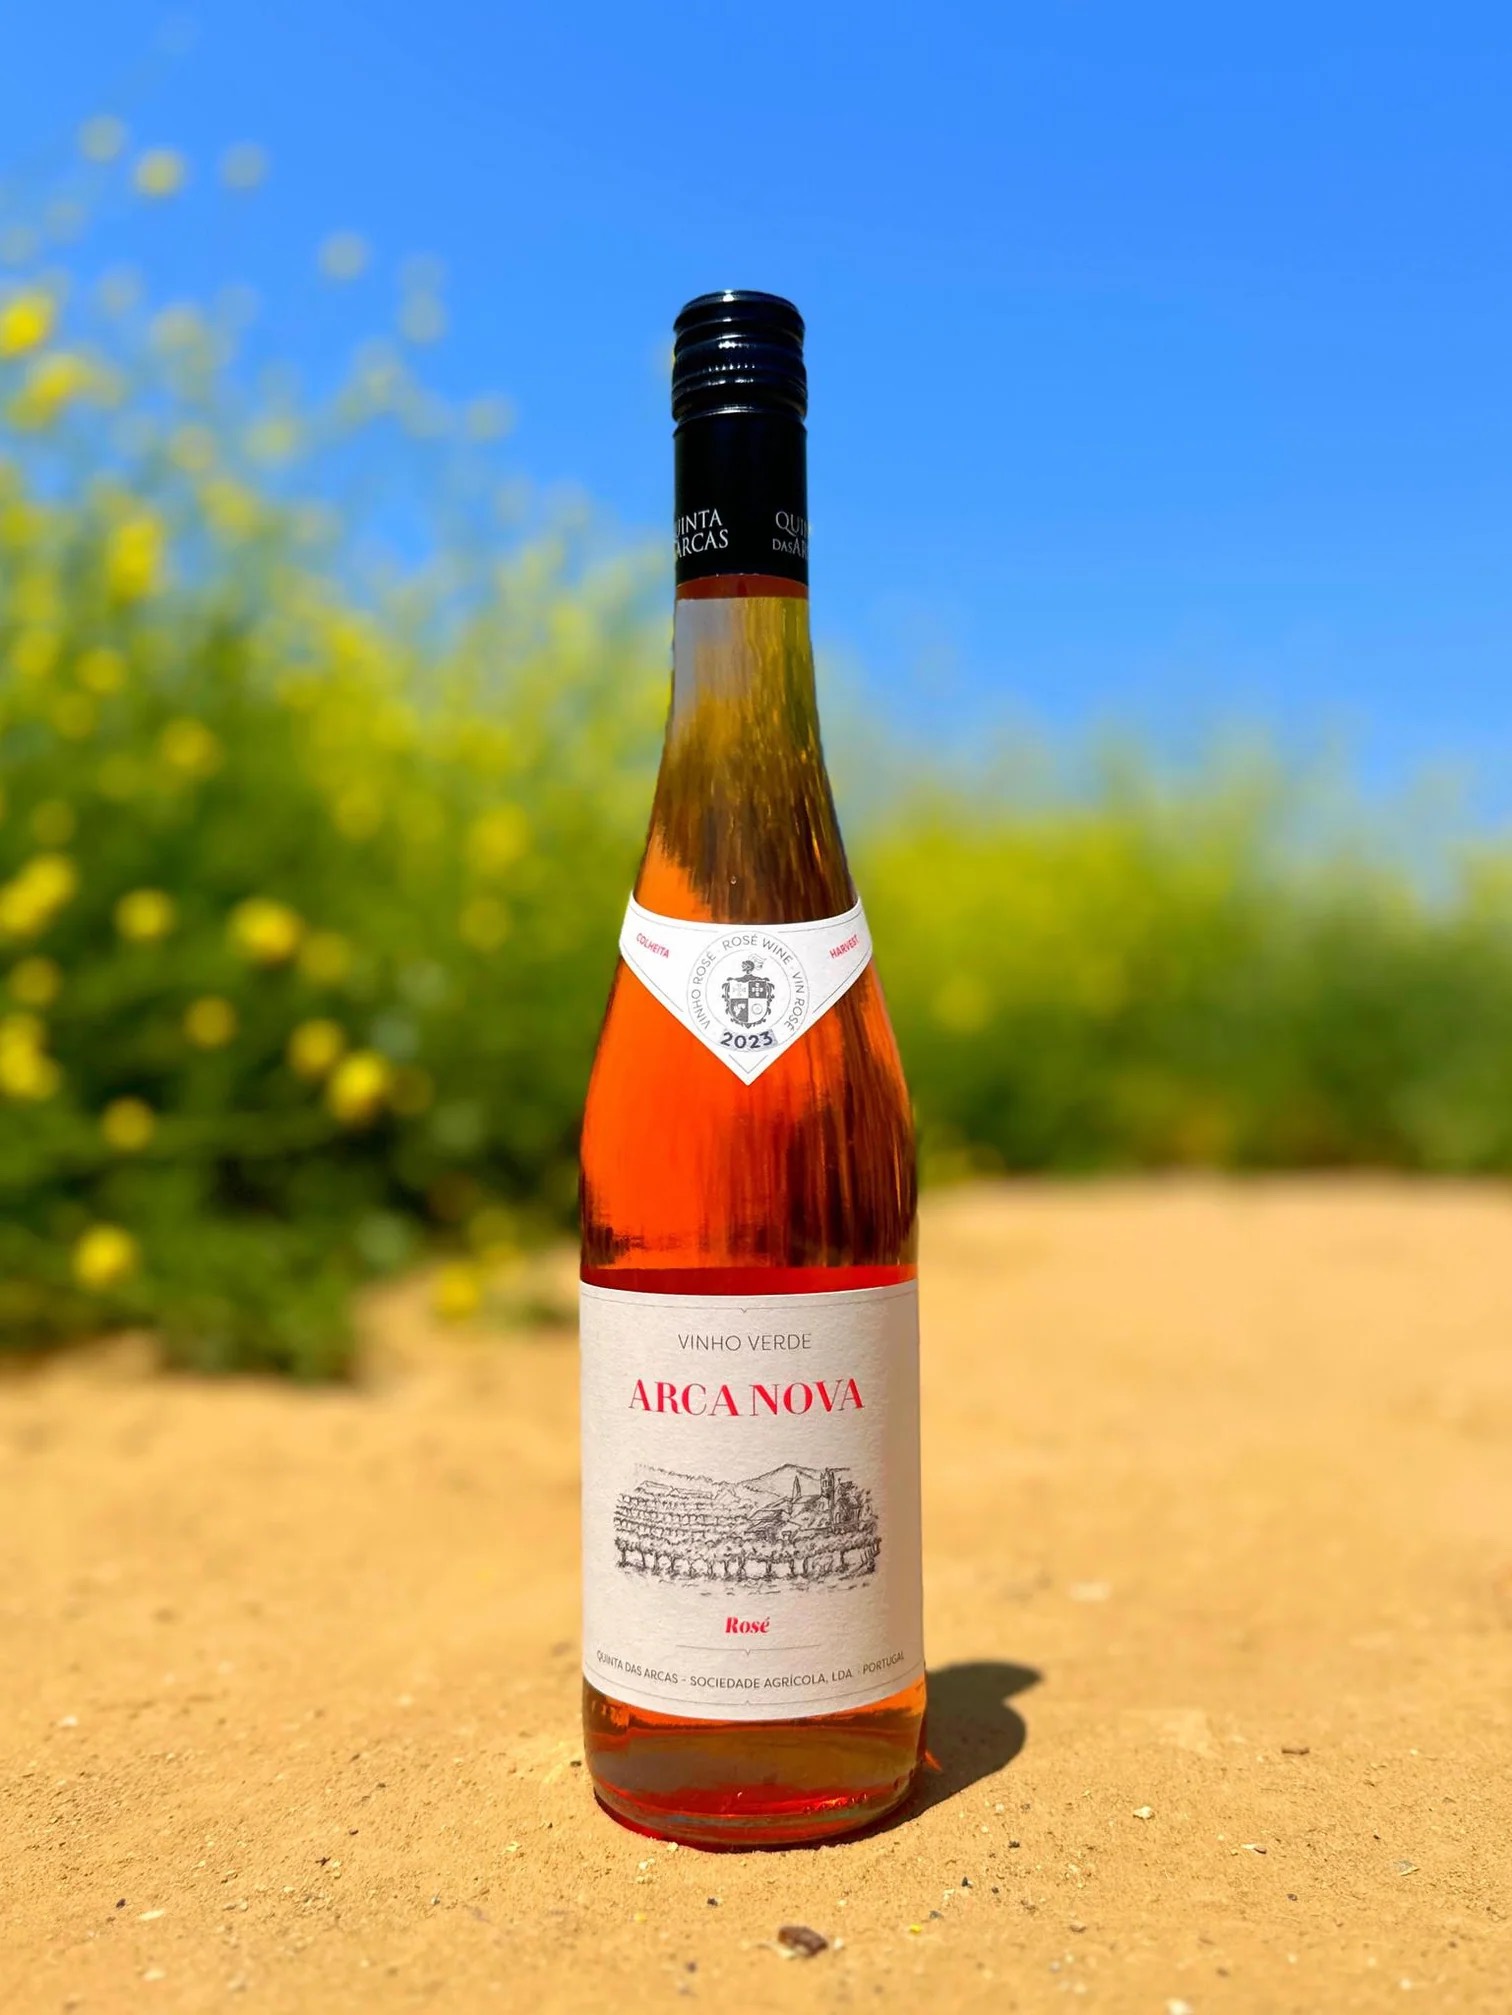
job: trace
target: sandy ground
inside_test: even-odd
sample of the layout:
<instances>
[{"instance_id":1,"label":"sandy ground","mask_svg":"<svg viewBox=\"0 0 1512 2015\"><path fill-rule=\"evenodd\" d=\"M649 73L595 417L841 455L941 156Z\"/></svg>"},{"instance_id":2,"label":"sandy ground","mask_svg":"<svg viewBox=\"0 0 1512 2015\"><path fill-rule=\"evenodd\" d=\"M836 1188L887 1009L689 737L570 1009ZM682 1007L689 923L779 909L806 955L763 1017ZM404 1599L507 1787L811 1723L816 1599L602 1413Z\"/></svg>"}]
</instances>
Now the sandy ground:
<instances>
[{"instance_id":1,"label":"sandy ground","mask_svg":"<svg viewBox=\"0 0 1512 2015\"><path fill-rule=\"evenodd\" d=\"M872 1836L815 1850L716 1856L653 1844L616 1827L591 1802L577 1738L575 1370L570 1331L433 1333L419 1284L377 1305L364 1385L320 1392L161 1378L119 1345L0 1380L0 1783L0 2010L167 2010L895 2010L1319 2011L1512 2009L1512 1197L1463 1187L1290 1184L957 1191L931 1203L925 1231L926 1556L936 1772L911 1812ZM786 1956L776 1932L806 1923L830 1942L815 1958Z\"/></svg>"}]
</instances>

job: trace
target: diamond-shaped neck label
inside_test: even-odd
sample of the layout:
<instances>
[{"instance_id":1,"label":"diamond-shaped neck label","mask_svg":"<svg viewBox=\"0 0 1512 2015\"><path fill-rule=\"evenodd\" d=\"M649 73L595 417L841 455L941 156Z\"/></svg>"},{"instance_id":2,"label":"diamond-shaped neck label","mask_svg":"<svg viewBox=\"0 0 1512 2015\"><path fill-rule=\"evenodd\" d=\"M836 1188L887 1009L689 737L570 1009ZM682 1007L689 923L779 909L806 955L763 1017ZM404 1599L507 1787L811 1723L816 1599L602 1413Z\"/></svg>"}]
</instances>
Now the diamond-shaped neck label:
<instances>
[{"instance_id":1,"label":"diamond-shaped neck label","mask_svg":"<svg viewBox=\"0 0 1512 2015\"><path fill-rule=\"evenodd\" d=\"M626 964L665 1007L743 1081L752 1083L844 995L869 964L873 948L861 903L839 916L816 921L766 924L712 924L667 918L630 900L620 938L620 952Z\"/></svg>"}]
</instances>

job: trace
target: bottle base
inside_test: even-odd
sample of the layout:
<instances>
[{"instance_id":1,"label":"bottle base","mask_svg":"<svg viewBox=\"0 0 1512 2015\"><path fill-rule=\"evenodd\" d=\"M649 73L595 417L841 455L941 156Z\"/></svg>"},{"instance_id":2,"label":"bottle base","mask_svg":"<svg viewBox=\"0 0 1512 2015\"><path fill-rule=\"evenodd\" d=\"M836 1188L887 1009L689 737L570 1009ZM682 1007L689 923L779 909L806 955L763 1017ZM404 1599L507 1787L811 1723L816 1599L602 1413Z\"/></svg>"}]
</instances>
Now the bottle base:
<instances>
[{"instance_id":1,"label":"bottle base","mask_svg":"<svg viewBox=\"0 0 1512 2015\"><path fill-rule=\"evenodd\" d=\"M808 1797L788 1808L772 1805L759 1809L696 1810L628 1797L603 1781L593 1783L595 1800L610 1817L638 1834L708 1850L749 1851L819 1843L858 1832L894 1814L908 1801L917 1780L917 1769L899 1784L861 1797L842 1795L823 1803Z\"/></svg>"},{"instance_id":2,"label":"bottle base","mask_svg":"<svg viewBox=\"0 0 1512 2015\"><path fill-rule=\"evenodd\" d=\"M629 1707L584 1684L585 1757L596 1798L613 1817L638 1832L703 1848L750 1849L820 1842L864 1829L900 1809L914 1789L923 1759L924 1683L922 1679L889 1699L851 1712L787 1722L720 1722L680 1718Z\"/></svg>"}]
</instances>

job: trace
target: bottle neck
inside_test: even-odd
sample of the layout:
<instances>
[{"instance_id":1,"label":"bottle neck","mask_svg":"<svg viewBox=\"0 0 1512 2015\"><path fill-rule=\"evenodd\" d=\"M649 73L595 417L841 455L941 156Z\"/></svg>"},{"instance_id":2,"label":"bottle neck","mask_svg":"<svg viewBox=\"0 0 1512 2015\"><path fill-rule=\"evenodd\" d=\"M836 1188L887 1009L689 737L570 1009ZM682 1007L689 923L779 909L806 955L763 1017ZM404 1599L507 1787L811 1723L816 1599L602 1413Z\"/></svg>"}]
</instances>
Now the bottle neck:
<instances>
[{"instance_id":1,"label":"bottle neck","mask_svg":"<svg viewBox=\"0 0 1512 2015\"><path fill-rule=\"evenodd\" d=\"M707 416L683 423L677 434L677 594L672 701L648 844L635 893L645 907L672 916L724 922L797 922L841 914L855 902L820 741L807 601L807 538L803 424L785 414L740 413Z\"/></svg>"},{"instance_id":2,"label":"bottle neck","mask_svg":"<svg viewBox=\"0 0 1512 2015\"><path fill-rule=\"evenodd\" d=\"M674 554L678 591L717 593L737 580L782 583L774 592L806 592L808 581L808 537L805 427L795 413L759 410L706 413L683 421L675 433Z\"/></svg>"}]
</instances>

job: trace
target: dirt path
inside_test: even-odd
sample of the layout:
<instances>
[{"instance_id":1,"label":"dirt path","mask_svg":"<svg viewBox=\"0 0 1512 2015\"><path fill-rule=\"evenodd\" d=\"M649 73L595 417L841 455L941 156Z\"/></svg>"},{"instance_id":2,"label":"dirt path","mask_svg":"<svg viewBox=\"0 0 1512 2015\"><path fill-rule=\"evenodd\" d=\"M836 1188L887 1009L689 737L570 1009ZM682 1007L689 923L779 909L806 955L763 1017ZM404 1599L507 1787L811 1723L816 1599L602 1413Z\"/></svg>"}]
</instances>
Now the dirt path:
<instances>
[{"instance_id":1,"label":"dirt path","mask_svg":"<svg viewBox=\"0 0 1512 2015\"><path fill-rule=\"evenodd\" d=\"M157 1378L119 1348L0 1381L0 1782L0 2010L536 2010L1101 2010L1148 2014L1512 2008L1512 1197L1488 1189L1297 1185L954 1192L927 1213L925 1448L928 1601L939 1772L911 1816L875 1836L813 1852L715 1857L641 1841L597 1813L583 1779L577 1733L574 1352L562 1331L435 1338L412 1288L375 1310L372 1378L363 1390L323 1392ZM774 1933L796 1920L831 1940L818 1958L783 1957Z\"/></svg>"}]
</instances>

